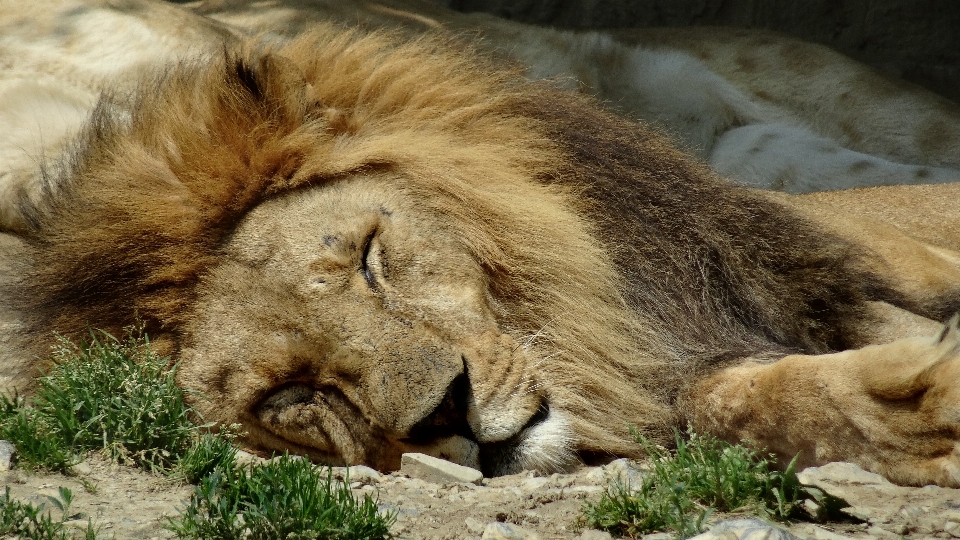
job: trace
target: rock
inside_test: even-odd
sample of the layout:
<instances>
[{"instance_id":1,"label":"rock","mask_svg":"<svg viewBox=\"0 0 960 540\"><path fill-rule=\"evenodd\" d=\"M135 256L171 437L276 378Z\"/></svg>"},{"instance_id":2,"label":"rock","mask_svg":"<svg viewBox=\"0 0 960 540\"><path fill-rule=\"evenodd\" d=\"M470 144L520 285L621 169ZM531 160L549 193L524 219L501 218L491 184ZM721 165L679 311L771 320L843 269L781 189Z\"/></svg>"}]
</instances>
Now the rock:
<instances>
[{"instance_id":1,"label":"rock","mask_svg":"<svg viewBox=\"0 0 960 540\"><path fill-rule=\"evenodd\" d=\"M794 528L794 531L806 538L813 540L846 540L848 537L837 534L815 525L809 524L803 524Z\"/></svg>"},{"instance_id":2,"label":"rock","mask_svg":"<svg viewBox=\"0 0 960 540\"><path fill-rule=\"evenodd\" d=\"M243 450L238 450L235 456L235 461L237 465L244 466L248 466L265 463L267 460L265 459Z\"/></svg>"},{"instance_id":3,"label":"rock","mask_svg":"<svg viewBox=\"0 0 960 540\"><path fill-rule=\"evenodd\" d=\"M375 470L369 467L361 465L348 467L347 472L351 482L358 482L362 484L371 484L381 478L382 474Z\"/></svg>"},{"instance_id":4,"label":"rock","mask_svg":"<svg viewBox=\"0 0 960 540\"><path fill-rule=\"evenodd\" d=\"M898 539L902 538L902 535L887 530L878 526L873 526L866 530L867 534L873 537L884 539Z\"/></svg>"},{"instance_id":5,"label":"rock","mask_svg":"<svg viewBox=\"0 0 960 540\"><path fill-rule=\"evenodd\" d=\"M598 494L605 491L608 488L600 486L587 485L585 486L574 486L566 490L569 494L584 494L589 495Z\"/></svg>"},{"instance_id":6,"label":"rock","mask_svg":"<svg viewBox=\"0 0 960 540\"><path fill-rule=\"evenodd\" d=\"M547 478L541 477L536 477L523 480L520 484L520 489L527 491L536 491L541 489L545 487L551 481Z\"/></svg>"},{"instance_id":7,"label":"rock","mask_svg":"<svg viewBox=\"0 0 960 540\"><path fill-rule=\"evenodd\" d=\"M862 486L867 485L885 487L894 485L880 475L865 471L855 464L843 462L834 462L818 467L810 467L799 472L797 476L802 484L815 486L829 493L828 489L820 484L826 484L827 486L846 485Z\"/></svg>"},{"instance_id":8,"label":"rock","mask_svg":"<svg viewBox=\"0 0 960 540\"><path fill-rule=\"evenodd\" d=\"M540 540L540 536L517 525L507 523L495 522L489 522L486 526L481 537L484 540Z\"/></svg>"},{"instance_id":9,"label":"rock","mask_svg":"<svg viewBox=\"0 0 960 540\"><path fill-rule=\"evenodd\" d=\"M87 476L93 473L92 468L88 462L84 461L71 466L71 471L75 474L81 476Z\"/></svg>"},{"instance_id":10,"label":"rock","mask_svg":"<svg viewBox=\"0 0 960 540\"><path fill-rule=\"evenodd\" d=\"M604 467L604 473L609 483L618 481L633 491L639 489L643 482L646 474L636 468L632 460L621 458L611 462Z\"/></svg>"},{"instance_id":11,"label":"rock","mask_svg":"<svg viewBox=\"0 0 960 540\"><path fill-rule=\"evenodd\" d=\"M612 540L612 536L609 532L592 529L587 529L589 530L584 530L580 537L580 540Z\"/></svg>"},{"instance_id":12,"label":"rock","mask_svg":"<svg viewBox=\"0 0 960 540\"><path fill-rule=\"evenodd\" d=\"M800 540L796 536L784 529L776 527L757 519L735 519L721 522L711 527L708 531L694 537L690 540Z\"/></svg>"},{"instance_id":13,"label":"rock","mask_svg":"<svg viewBox=\"0 0 960 540\"><path fill-rule=\"evenodd\" d=\"M944 532L948 533L954 537L960 537L960 523L952 521L946 521L943 527Z\"/></svg>"},{"instance_id":14,"label":"rock","mask_svg":"<svg viewBox=\"0 0 960 540\"><path fill-rule=\"evenodd\" d=\"M468 531L474 534L481 534L484 529L484 524L479 520L472 517L467 517L465 520L466 528L467 526Z\"/></svg>"},{"instance_id":15,"label":"rock","mask_svg":"<svg viewBox=\"0 0 960 540\"><path fill-rule=\"evenodd\" d=\"M16 452L16 448L11 442L4 440L0 440L0 472L3 472L11 470L12 464L12 457Z\"/></svg>"},{"instance_id":16,"label":"rock","mask_svg":"<svg viewBox=\"0 0 960 540\"><path fill-rule=\"evenodd\" d=\"M401 471L412 478L416 478L436 483L451 483L458 482L472 484L479 484L484 477L478 470L455 464L451 462L420 453L404 453L401 458Z\"/></svg>"}]
</instances>

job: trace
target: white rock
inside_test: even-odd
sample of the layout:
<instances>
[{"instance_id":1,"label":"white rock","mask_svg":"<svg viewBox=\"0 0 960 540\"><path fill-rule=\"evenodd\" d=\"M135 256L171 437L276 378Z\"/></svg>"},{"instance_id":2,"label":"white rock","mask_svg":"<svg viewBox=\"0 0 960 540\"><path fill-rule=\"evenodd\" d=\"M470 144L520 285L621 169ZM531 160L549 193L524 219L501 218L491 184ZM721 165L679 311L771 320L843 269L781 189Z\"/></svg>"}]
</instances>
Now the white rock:
<instances>
[{"instance_id":1,"label":"white rock","mask_svg":"<svg viewBox=\"0 0 960 540\"><path fill-rule=\"evenodd\" d=\"M404 453L401 458L401 471L412 478L416 478L436 483L452 483L459 482L471 484L479 484L483 478L482 472L425 454L415 453Z\"/></svg>"},{"instance_id":2,"label":"white rock","mask_svg":"<svg viewBox=\"0 0 960 540\"><path fill-rule=\"evenodd\" d=\"M878 526L872 526L865 531L870 536L879 538L884 539L900 539L903 535L892 532Z\"/></svg>"},{"instance_id":3,"label":"white rock","mask_svg":"<svg viewBox=\"0 0 960 540\"><path fill-rule=\"evenodd\" d=\"M467 517L465 520L466 528L467 526L468 531L474 534L481 534L484 529L484 523L477 519L472 517Z\"/></svg>"},{"instance_id":4,"label":"white rock","mask_svg":"<svg viewBox=\"0 0 960 540\"><path fill-rule=\"evenodd\" d=\"M235 456L235 462L239 465L243 466L247 466L265 463L267 460L251 453L243 450L238 450Z\"/></svg>"},{"instance_id":5,"label":"white rock","mask_svg":"<svg viewBox=\"0 0 960 540\"><path fill-rule=\"evenodd\" d=\"M611 462L604 467L605 474L609 482L614 482L618 481L633 491L638 490L644 481L645 473L637 469L633 461L625 458L621 458Z\"/></svg>"},{"instance_id":6,"label":"white rock","mask_svg":"<svg viewBox=\"0 0 960 540\"><path fill-rule=\"evenodd\" d=\"M9 471L12 466L11 462L13 456L16 452L16 448L11 442L4 440L0 440L0 472Z\"/></svg>"},{"instance_id":7,"label":"white rock","mask_svg":"<svg viewBox=\"0 0 960 540\"><path fill-rule=\"evenodd\" d=\"M93 471L91 467L88 462L84 461L71 466L71 470L75 475L85 476L90 475Z\"/></svg>"},{"instance_id":8,"label":"white rock","mask_svg":"<svg viewBox=\"0 0 960 540\"><path fill-rule=\"evenodd\" d=\"M520 488L526 491L536 491L545 487L550 481L548 478L540 477L535 477L523 480L520 485Z\"/></svg>"},{"instance_id":9,"label":"white rock","mask_svg":"<svg viewBox=\"0 0 960 540\"><path fill-rule=\"evenodd\" d=\"M381 478L382 474L374 469L361 465L348 467L347 472L351 482L359 482L362 484L369 484L376 481Z\"/></svg>"},{"instance_id":10,"label":"white rock","mask_svg":"<svg viewBox=\"0 0 960 540\"><path fill-rule=\"evenodd\" d=\"M885 487L894 485L881 475L865 471L854 463L834 462L818 467L810 467L799 472L797 476L801 483L805 485L811 485L825 489L819 484L826 483L837 485L869 485Z\"/></svg>"},{"instance_id":11,"label":"white rock","mask_svg":"<svg viewBox=\"0 0 960 540\"><path fill-rule=\"evenodd\" d=\"M795 527L794 530L799 533L804 537L814 540L845 540L850 537L840 535L812 524L803 524Z\"/></svg>"},{"instance_id":12,"label":"white rock","mask_svg":"<svg viewBox=\"0 0 960 540\"><path fill-rule=\"evenodd\" d=\"M798 540L798 538L785 529L779 528L757 519L735 519L721 522L711 527L708 531L694 537L690 540Z\"/></svg>"},{"instance_id":13,"label":"white rock","mask_svg":"<svg viewBox=\"0 0 960 540\"><path fill-rule=\"evenodd\" d=\"M568 489L566 491L573 494L580 493L588 494L588 495L600 493L606 490L606 488L601 486L589 485L583 486L575 486Z\"/></svg>"},{"instance_id":14,"label":"white rock","mask_svg":"<svg viewBox=\"0 0 960 540\"><path fill-rule=\"evenodd\" d=\"M592 529L587 529L589 530L584 530L580 537L580 540L612 540L612 536L609 532Z\"/></svg>"},{"instance_id":15,"label":"white rock","mask_svg":"<svg viewBox=\"0 0 960 540\"><path fill-rule=\"evenodd\" d=\"M540 536L535 533L513 524L497 522L489 522L486 526L481 537L484 540L540 540Z\"/></svg>"}]
</instances>

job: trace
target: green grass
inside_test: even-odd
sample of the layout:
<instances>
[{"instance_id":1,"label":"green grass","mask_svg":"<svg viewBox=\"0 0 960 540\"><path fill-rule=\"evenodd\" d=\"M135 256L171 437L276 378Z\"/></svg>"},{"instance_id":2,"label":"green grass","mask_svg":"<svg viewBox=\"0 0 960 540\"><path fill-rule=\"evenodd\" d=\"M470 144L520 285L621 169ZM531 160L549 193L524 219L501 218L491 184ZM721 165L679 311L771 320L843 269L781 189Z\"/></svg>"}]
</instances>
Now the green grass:
<instances>
[{"instance_id":1,"label":"green grass","mask_svg":"<svg viewBox=\"0 0 960 540\"><path fill-rule=\"evenodd\" d=\"M194 485L218 469L227 469L234 464L237 452L237 448L232 443L234 436L231 431L217 433L204 433L178 458L177 471L188 482Z\"/></svg>"},{"instance_id":2,"label":"green grass","mask_svg":"<svg viewBox=\"0 0 960 540\"><path fill-rule=\"evenodd\" d=\"M174 383L175 370L170 368L168 359L160 357L153 352L146 337L132 330L123 341L103 332L91 332L90 338L76 345L61 337L53 353L53 364L49 371L38 378L35 396L28 404L18 398L0 397L0 437L16 442L19 464L31 468L66 472L84 452L103 449L118 461L131 462L149 470L169 471L194 443L199 429L192 422L192 412L183 401L183 393Z\"/></svg>"},{"instance_id":3,"label":"green grass","mask_svg":"<svg viewBox=\"0 0 960 540\"><path fill-rule=\"evenodd\" d=\"M15 397L0 396L0 439L13 442L17 449L16 458L21 465L31 469L43 469L61 471L66 471L78 460L76 455L63 440L56 429L53 421L36 409L25 405L22 399Z\"/></svg>"},{"instance_id":4,"label":"green grass","mask_svg":"<svg viewBox=\"0 0 960 540\"><path fill-rule=\"evenodd\" d=\"M73 540L77 539L92 540L96 539L96 530L88 519L86 529L70 531L63 521L68 518L75 517L69 515L69 507L72 500L72 493L69 489L61 487L59 497L48 496L49 502L63 513L60 519L54 519L49 512L44 511L46 505L36 506L11 499L9 486L7 486L3 495L0 495L0 536L21 538L21 540Z\"/></svg>"},{"instance_id":5,"label":"green grass","mask_svg":"<svg viewBox=\"0 0 960 540\"><path fill-rule=\"evenodd\" d=\"M199 482L188 504L179 517L171 519L168 527L183 539L308 540L323 539L352 540L384 538L396 516L379 514L376 501L367 495L361 501L353 496L348 483L334 481L329 468L325 474L321 468L304 459L284 455L266 463L248 468L230 466L217 468Z\"/></svg>"},{"instance_id":6,"label":"green grass","mask_svg":"<svg viewBox=\"0 0 960 540\"><path fill-rule=\"evenodd\" d=\"M662 530L674 530L679 538L685 538L702 532L705 520L715 511L751 513L772 519L785 520L797 516L803 493L796 476L793 462L785 471L773 470L773 461L741 445L730 445L709 436L690 433L688 441L677 434L675 451L671 452L657 448L641 437L636 436L651 458L650 470L639 486L627 486L618 478L598 502L588 502L584 507L582 521L588 527L606 530L615 535L633 537Z\"/></svg>"},{"instance_id":7,"label":"green grass","mask_svg":"<svg viewBox=\"0 0 960 540\"><path fill-rule=\"evenodd\" d=\"M18 466L33 470L66 472L89 451L103 451L114 459L156 473L165 473L198 485L182 515L169 521L169 528L184 539L367 539L386 537L394 516L378 514L376 501L366 494L361 500L353 497L348 485L333 481L329 471L324 476L318 467L305 460L285 456L247 469L236 464L236 449L232 443L240 426L222 427L219 433L207 433L195 412L184 403L184 392L175 385L175 367L152 351L147 337L134 329L122 340L103 332L91 332L89 338L77 345L61 338L54 351L50 370L38 378L36 393L30 400L0 395L0 438L14 442ZM11 499L8 489L0 501L0 535L16 535L24 539L72 539L62 522L40 508ZM49 501L66 515L72 494L62 489L60 499ZM89 523L82 538L95 539L96 533Z\"/></svg>"}]
</instances>

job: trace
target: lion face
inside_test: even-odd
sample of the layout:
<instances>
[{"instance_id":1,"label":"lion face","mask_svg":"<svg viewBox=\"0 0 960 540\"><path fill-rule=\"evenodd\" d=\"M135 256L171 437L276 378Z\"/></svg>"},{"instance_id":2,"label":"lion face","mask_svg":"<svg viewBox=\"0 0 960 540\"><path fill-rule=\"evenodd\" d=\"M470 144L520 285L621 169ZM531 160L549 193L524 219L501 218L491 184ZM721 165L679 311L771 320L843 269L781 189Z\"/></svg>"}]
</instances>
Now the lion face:
<instances>
[{"instance_id":1,"label":"lion face","mask_svg":"<svg viewBox=\"0 0 960 540\"><path fill-rule=\"evenodd\" d=\"M249 444L264 452L291 450L331 463L366 463L385 470L398 468L401 453L417 450L496 473L537 467L545 458L563 462L569 445L562 413L552 410L532 368L537 364L522 343L499 330L482 269L439 216L419 205L413 193L404 191L398 175L359 176L287 195L263 203L249 213L224 247L221 262L203 282L190 338L181 354L180 383L200 393L194 404L207 421L244 424Z\"/></svg>"}]
</instances>

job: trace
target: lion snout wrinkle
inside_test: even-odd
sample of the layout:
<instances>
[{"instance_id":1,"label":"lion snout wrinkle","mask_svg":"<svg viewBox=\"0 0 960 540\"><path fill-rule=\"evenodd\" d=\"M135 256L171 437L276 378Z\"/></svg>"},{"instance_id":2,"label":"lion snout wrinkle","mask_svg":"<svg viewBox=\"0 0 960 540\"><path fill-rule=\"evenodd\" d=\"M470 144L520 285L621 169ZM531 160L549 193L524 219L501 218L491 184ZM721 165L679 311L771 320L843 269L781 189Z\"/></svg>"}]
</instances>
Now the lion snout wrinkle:
<instances>
[{"instance_id":1,"label":"lion snout wrinkle","mask_svg":"<svg viewBox=\"0 0 960 540\"><path fill-rule=\"evenodd\" d=\"M543 398L528 368L524 348L508 335L490 331L470 341L464 352L464 357L471 383L468 405L467 420L477 440L482 443L490 443L502 441L518 434L541 407Z\"/></svg>"}]
</instances>

